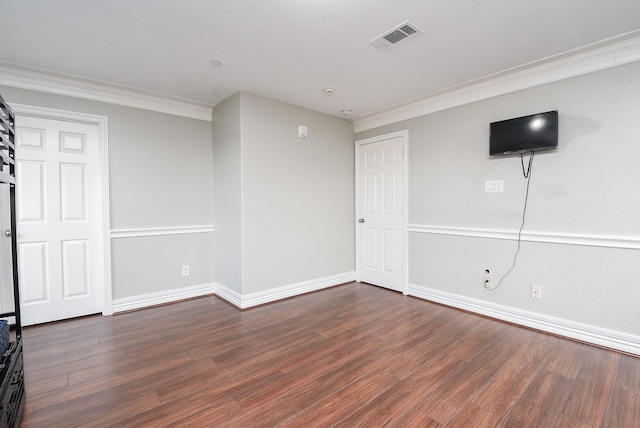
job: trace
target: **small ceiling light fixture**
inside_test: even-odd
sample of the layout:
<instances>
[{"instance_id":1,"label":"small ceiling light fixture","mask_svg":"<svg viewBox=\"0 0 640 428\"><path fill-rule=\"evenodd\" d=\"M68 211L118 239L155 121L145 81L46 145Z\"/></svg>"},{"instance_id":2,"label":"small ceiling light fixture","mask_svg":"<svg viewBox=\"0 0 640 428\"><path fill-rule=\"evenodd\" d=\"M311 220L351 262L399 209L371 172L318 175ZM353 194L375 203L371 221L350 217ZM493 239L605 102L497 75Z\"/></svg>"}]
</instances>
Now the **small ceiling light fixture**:
<instances>
[{"instance_id":1,"label":"small ceiling light fixture","mask_svg":"<svg viewBox=\"0 0 640 428\"><path fill-rule=\"evenodd\" d=\"M350 109L345 109L341 110L341 113L346 116L351 116L353 113L354 112Z\"/></svg>"},{"instance_id":2,"label":"small ceiling light fixture","mask_svg":"<svg viewBox=\"0 0 640 428\"><path fill-rule=\"evenodd\" d=\"M333 95L336 91L336 89L332 87L327 87L323 89L323 92L327 95Z\"/></svg>"},{"instance_id":3,"label":"small ceiling light fixture","mask_svg":"<svg viewBox=\"0 0 640 428\"><path fill-rule=\"evenodd\" d=\"M216 60L211 60L210 63L211 66L218 67L220 67L224 64L220 61Z\"/></svg>"}]
</instances>

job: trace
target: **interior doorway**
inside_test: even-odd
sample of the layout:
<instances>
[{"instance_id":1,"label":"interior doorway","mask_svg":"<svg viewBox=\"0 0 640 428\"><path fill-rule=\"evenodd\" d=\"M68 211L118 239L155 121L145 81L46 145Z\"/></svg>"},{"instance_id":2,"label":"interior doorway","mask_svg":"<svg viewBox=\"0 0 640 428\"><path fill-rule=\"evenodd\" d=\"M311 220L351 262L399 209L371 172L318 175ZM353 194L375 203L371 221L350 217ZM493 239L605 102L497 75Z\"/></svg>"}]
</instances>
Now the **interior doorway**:
<instances>
[{"instance_id":1,"label":"interior doorway","mask_svg":"<svg viewBox=\"0 0 640 428\"><path fill-rule=\"evenodd\" d=\"M12 106L16 114L16 172L18 185L16 189L18 245L21 309L23 325L30 325L97 313L111 314L110 250L108 232L108 173L106 153L107 119L103 117L27 106Z\"/></svg>"},{"instance_id":2,"label":"interior doorway","mask_svg":"<svg viewBox=\"0 0 640 428\"><path fill-rule=\"evenodd\" d=\"M362 140L356 141L356 275L358 281L365 282L405 293L407 289L406 248L406 193L407 151L408 131L402 131Z\"/></svg>"}]
</instances>

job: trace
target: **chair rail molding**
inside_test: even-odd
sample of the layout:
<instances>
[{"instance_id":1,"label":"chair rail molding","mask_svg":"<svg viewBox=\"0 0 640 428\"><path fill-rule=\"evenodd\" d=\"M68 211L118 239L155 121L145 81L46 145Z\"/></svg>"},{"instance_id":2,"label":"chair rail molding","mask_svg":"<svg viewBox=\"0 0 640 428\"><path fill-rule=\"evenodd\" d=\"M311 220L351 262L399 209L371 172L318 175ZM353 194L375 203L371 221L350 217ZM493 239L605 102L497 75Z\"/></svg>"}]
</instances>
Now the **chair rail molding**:
<instances>
[{"instance_id":1,"label":"chair rail molding","mask_svg":"<svg viewBox=\"0 0 640 428\"><path fill-rule=\"evenodd\" d=\"M198 233L213 233L215 229L214 225L194 225L192 226L160 227L154 228L137 228L115 229L111 229L110 234L111 239L115 239L139 237L164 236L169 235L197 234Z\"/></svg>"},{"instance_id":2,"label":"chair rail molding","mask_svg":"<svg viewBox=\"0 0 640 428\"><path fill-rule=\"evenodd\" d=\"M550 232L531 232L523 231L521 235L521 240L528 242L570 245L624 249L640 249L640 237L616 236L602 235L574 234ZM518 240L518 230L505 230L441 226L429 225L411 224L407 226L408 233L419 233L456 236L476 238L510 240Z\"/></svg>"}]
</instances>

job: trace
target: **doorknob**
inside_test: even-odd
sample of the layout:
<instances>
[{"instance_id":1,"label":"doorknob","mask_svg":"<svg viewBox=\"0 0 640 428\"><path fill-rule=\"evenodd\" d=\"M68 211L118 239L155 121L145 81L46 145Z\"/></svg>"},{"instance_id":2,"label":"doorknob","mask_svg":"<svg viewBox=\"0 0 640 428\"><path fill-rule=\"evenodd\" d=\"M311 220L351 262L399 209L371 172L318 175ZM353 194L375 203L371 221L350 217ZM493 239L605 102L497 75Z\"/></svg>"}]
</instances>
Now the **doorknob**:
<instances>
[{"instance_id":1,"label":"doorknob","mask_svg":"<svg viewBox=\"0 0 640 428\"><path fill-rule=\"evenodd\" d=\"M365 219L364 218L360 218L359 221L359 223L365 223Z\"/></svg>"},{"instance_id":2,"label":"doorknob","mask_svg":"<svg viewBox=\"0 0 640 428\"><path fill-rule=\"evenodd\" d=\"M8 229L6 231L5 229L4 235L7 237L11 237L11 231L12 230Z\"/></svg>"}]
</instances>

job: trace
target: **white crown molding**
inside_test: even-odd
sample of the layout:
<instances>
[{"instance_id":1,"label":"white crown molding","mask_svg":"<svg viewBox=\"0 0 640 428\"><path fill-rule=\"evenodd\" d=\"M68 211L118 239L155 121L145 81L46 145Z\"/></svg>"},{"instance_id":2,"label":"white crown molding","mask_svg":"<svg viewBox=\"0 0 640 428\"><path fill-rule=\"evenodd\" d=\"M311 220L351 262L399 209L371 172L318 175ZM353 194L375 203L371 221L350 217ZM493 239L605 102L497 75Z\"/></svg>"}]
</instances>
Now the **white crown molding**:
<instances>
[{"instance_id":1,"label":"white crown molding","mask_svg":"<svg viewBox=\"0 0 640 428\"><path fill-rule=\"evenodd\" d=\"M523 231L521 235L521 241L543 243L597 247L624 249L631 249L636 250L640 249L640 237L627 237L598 235L576 234L545 232L531 232ZM503 230L472 228L459 228L412 224L407 226L408 233L420 233L457 236L489 239L518 240L518 230Z\"/></svg>"},{"instance_id":2,"label":"white crown molding","mask_svg":"<svg viewBox=\"0 0 640 428\"><path fill-rule=\"evenodd\" d=\"M69 75L7 62L0 61L0 85L29 90L119 105L211 122L212 105L146 91L135 88L117 85L101 81L88 79L77 76Z\"/></svg>"},{"instance_id":3,"label":"white crown molding","mask_svg":"<svg viewBox=\"0 0 640 428\"><path fill-rule=\"evenodd\" d=\"M280 300L346 283L355 281L355 272L347 272L345 273L283 286L259 292L252 293L244 295L238 293L221 284L216 283L216 294L233 305L241 309L244 309Z\"/></svg>"},{"instance_id":4,"label":"white crown molding","mask_svg":"<svg viewBox=\"0 0 640 428\"><path fill-rule=\"evenodd\" d=\"M640 356L640 337L620 332L544 315L463 296L416 285L410 283L408 295L457 308L528 327L621 351L631 353Z\"/></svg>"},{"instance_id":5,"label":"white crown molding","mask_svg":"<svg viewBox=\"0 0 640 428\"><path fill-rule=\"evenodd\" d=\"M199 225L195 226L166 227L158 228L116 229L111 230L110 235L111 239L158 236L204 233L212 233L216 230L213 225Z\"/></svg>"},{"instance_id":6,"label":"white crown molding","mask_svg":"<svg viewBox=\"0 0 640 428\"><path fill-rule=\"evenodd\" d=\"M391 108L364 116L353 121L355 133L360 132L471 103L514 92L610 68L640 60L640 29L623 35L507 70L428 95Z\"/></svg>"},{"instance_id":7,"label":"white crown molding","mask_svg":"<svg viewBox=\"0 0 640 428\"><path fill-rule=\"evenodd\" d=\"M144 308L157 305L175 302L182 300L209 295L213 295L215 291L215 285L208 283L198 285L169 290L153 293L117 299L113 299L113 313L127 311Z\"/></svg>"}]
</instances>

